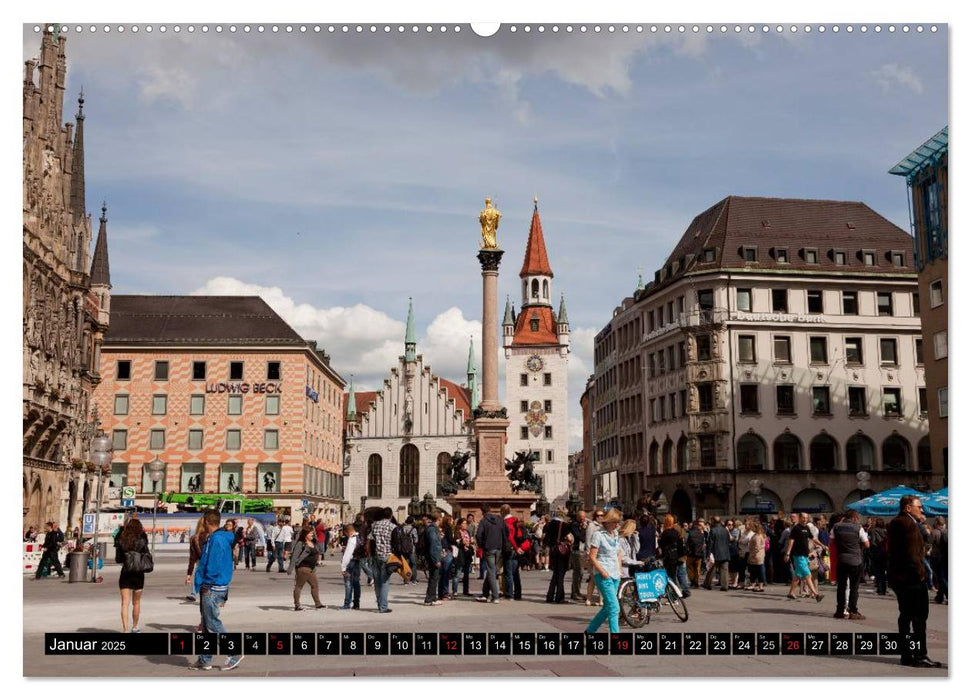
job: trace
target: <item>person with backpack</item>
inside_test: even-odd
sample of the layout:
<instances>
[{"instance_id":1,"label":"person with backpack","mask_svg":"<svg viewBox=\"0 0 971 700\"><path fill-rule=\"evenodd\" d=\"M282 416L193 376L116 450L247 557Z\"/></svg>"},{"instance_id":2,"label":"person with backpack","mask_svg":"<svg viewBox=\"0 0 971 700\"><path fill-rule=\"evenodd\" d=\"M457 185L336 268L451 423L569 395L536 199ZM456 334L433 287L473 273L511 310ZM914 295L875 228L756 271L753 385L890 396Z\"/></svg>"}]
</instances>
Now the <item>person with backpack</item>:
<instances>
[{"instance_id":1,"label":"person with backpack","mask_svg":"<svg viewBox=\"0 0 971 700\"><path fill-rule=\"evenodd\" d=\"M115 541L116 552L115 561L123 565L119 578L121 602L122 632L128 632L129 608L130 606L132 619L131 632L139 633L140 604L145 581L145 573L153 569L153 564L148 545L148 538L140 521L136 518L130 518L125 524Z\"/></svg>"},{"instance_id":2,"label":"person with backpack","mask_svg":"<svg viewBox=\"0 0 971 700\"><path fill-rule=\"evenodd\" d=\"M414 525L414 517L408 516L402 528L403 532L411 539L411 547L410 552L407 557L408 563L411 570L410 581L404 582L413 585L417 584L417 554L418 532Z\"/></svg>"},{"instance_id":3,"label":"person with backpack","mask_svg":"<svg viewBox=\"0 0 971 700\"><path fill-rule=\"evenodd\" d=\"M361 591L360 576L361 560L364 556L362 551L360 558L357 554L357 547L360 539L354 524L350 523L344 527L346 543L341 562L341 572L344 584L345 595L344 602L340 609L344 610L360 608L360 601Z\"/></svg>"},{"instance_id":4,"label":"person with backpack","mask_svg":"<svg viewBox=\"0 0 971 700\"><path fill-rule=\"evenodd\" d=\"M315 570L320 560L320 554L316 547L314 540L315 530L310 527L304 527L300 531L291 554L287 570L288 575L295 571L295 582L293 594L295 611L301 611L300 595L305 584L309 584L316 609L325 607L319 599L319 581Z\"/></svg>"},{"instance_id":5,"label":"person with backpack","mask_svg":"<svg viewBox=\"0 0 971 700\"><path fill-rule=\"evenodd\" d=\"M482 518L477 527L476 540L482 551L482 561L486 571L483 587L482 594L476 601L499 603L500 591L497 577L499 560L503 550L504 543L508 543L509 534L505 523L495 514L491 512L491 507L487 504L481 507Z\"/></svg>"},{"instance_id":6,"label":"person with backpack","mask_svg":"<svg viewBox=\"0 0 971 700\"><path fill-rule=\"evenodd\" d=\"M398 572L402 579L402 585L407 585L410 581L412 572L410 562L414 555L414 544L410 534L403 525L396 525L391 535L391 548L392 556L389 561L392 567L398 567Z\"/></svg>"},{"instance_id":7,"label":"person with backpack","mask_svg":"<svg viewBox=\"0 0 971 700\"><path fill-rule=\"evenodd\" d=\"M35 579L41 578L41 574L45 569L49 571L51 566L55 569L59 578L64 578L65 574L60 563L58 554L61 542L63 542L63 536L54 522L47 522L46 527L48 528L43 541L43 554L36 570Z\"/></svg>"},{"instance_id":8,"label":"person with backpack","mask_svg":"<svg viewBox=\"0 0 971 700\"><path fill-rule=\"evenodd\" d=\"M442 567L442 541L438 526L440 516L437 512L426 516L428 523L425 528L424 535L428 569L428 583L424 602L425 606L441 605L443 601L439 600L439 579Z\"/></svg>"},{"instance_id":9,"label":"person with backpack","mask_svg":"<svg viewBox=\"0 0 971 700\"><path fill-rule=\"evenodd\" d=\"M567 511L564 507L560 507L555 510L553 519L546 523L544 529L544 544L549 554L549 562L552 574L546 597L546 603L560 604L565 602L565 575L570 563L573 548L574 536L567 520Z\"/></svg>"}]
</instances>

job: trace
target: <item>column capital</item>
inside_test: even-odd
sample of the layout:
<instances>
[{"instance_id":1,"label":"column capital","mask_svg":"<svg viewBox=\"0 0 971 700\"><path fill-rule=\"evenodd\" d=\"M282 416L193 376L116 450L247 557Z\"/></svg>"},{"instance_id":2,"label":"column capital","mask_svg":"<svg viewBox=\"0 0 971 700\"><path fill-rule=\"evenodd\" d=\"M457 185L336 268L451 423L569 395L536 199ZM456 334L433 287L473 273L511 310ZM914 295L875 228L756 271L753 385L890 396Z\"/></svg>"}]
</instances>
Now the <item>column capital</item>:
<instances>
[{"instance_id":1,"label":"column capital","mask_svg":"<svg viewBox=\"0 0 971 700\"><path fill-rule=\"evenodd\" d=\"M499 249L480 249L477 255L477 257L482 267L483 272L491 271L498 272L499 267L504 251Z\"/></svg>"}]
</instances>

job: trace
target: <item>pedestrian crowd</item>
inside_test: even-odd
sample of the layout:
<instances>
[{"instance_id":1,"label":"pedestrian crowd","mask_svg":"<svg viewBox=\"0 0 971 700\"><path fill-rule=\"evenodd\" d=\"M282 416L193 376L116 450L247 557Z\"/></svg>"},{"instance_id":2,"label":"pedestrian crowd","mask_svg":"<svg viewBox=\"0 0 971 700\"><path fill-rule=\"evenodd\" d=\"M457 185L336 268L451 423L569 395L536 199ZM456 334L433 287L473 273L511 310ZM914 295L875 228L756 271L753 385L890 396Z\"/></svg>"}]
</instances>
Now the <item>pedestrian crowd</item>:
<instances>
[{"instance_id":1,"label":"pedestrian crowd","mask_svg":"<svg viewBox=\"0 0 971 700\"><path fill-rule=\"evenodd\" d=\"M462 596L484 603L522 600L521 570L551 571L545 602L550 604L581 603L598 608L586 631L595 632L606 622L611 632L619 631L619 588L622 578L653 568L663 568L687 599L695 588L764 592L770 583L788 585L787 599L809 598L821 603L823 586L836 587L834 619L865 620L859 608L860 583L872 582L878 596L893 590L899 607L898 629L921 640L914 651L905 648L902 663L918 667L939 667L926 656L926 623L930 591L939 605L948 599L948 530L943 517L927 523L918 497L901 498L900 514L888 522L881 518L862 518L855 510L812 518L806 513L736 518L709 517L680 524L668 513L659 521L645 508L629 519L617 508L579 510L571 517L563 507L525 522L514 516L509 505L482 506L480 519L473 514L458 518L438 512L397 522L390 508L369 508L351 523L330 527L321 520L306 519L296 528L284 518L262 528L253 517L222 520L217 511L205 511L190 538L186 585L192 587L188 598L199 601L199 631L225 632L218 613L227 600L234 570L242 563L247 571L256 571L260 554L266 557L265 570L294 575L293 608L302 611L301 591L308 586L315 609L323 608L317 572L329 553L339 559L345 595L340 610L361 609L362 574L374 591L378 613L390 613L389 590L395 576L405 585L418 585L421 573L425 574L425 606L438 606ZM115 561L122 565L119 582L123 631L139 632L140 597L153 564L145 531L135 516L117 532ZM37 576L51 569L64 576L58 556L65 537L56 523L48 522L43 537L43 553ZM190 669L212 669L210 656L202 655ZM33 527L24 532L24 542L36 541L40 535ZM235 668L243 657L230 656L223 670ZM476 575L482 591L471 590Z\"/></svg>"}]
</instances>

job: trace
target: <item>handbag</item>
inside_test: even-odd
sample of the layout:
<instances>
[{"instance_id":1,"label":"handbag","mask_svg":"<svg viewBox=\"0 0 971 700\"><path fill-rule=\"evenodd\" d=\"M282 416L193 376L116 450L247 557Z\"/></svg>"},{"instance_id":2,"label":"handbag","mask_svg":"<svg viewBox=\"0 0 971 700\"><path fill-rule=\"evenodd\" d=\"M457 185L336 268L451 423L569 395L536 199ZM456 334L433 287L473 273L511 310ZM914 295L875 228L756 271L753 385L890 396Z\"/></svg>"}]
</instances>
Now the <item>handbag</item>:
<instances>
[{"instance_id":1,"label":"handbag","mask_svg":"<svg viewBox=\"0 0 971 700\"><path fill-rule=\"evenodd\" d=\"M136 573L147 573L152 572L154 568L154 564L152 556L149 552L129 551L125 553L125 570Z\"/></svg>"},{"instance_id":2,"label":"handbag","mask_svg":"<svg viewBox=\"0 0 971 700\"><path fill-rule=\"evenodd\" d=\"M570 555L572 548L569 542L562 539L562 533L563 521L561 520L559 524L558 535L557 551L560 556L565 557Z\"/></svg>"}]
</instances>

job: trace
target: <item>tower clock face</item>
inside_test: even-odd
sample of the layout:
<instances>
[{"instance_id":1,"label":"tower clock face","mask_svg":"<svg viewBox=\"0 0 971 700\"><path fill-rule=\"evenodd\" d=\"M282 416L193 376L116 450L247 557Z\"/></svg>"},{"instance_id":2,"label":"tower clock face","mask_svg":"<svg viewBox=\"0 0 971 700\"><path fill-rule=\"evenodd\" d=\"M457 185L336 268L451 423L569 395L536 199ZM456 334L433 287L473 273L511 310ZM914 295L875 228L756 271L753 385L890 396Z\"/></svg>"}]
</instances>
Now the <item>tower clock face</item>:
<instances>
[{"instance_id":1,"label":"tower clock face","mask_svg":"<svg viewBox=\"0 0 971 700\"><path fill-rule=\"evenodd\" d=\"M542 370L544 366L543 359L538 355L531 355L526 359L525 365L527 369L533 372L538 372Z\"/></svg>"}]
</instances>

